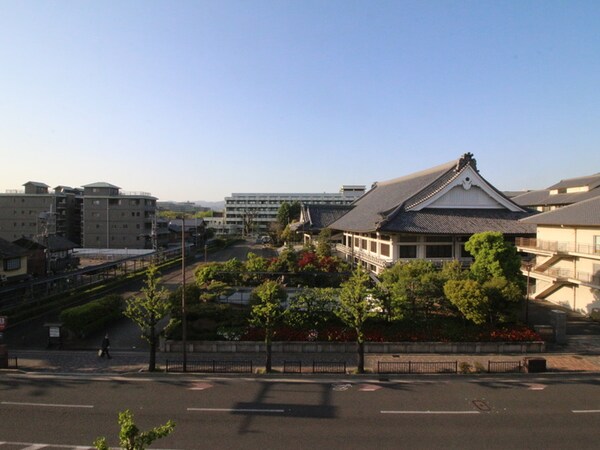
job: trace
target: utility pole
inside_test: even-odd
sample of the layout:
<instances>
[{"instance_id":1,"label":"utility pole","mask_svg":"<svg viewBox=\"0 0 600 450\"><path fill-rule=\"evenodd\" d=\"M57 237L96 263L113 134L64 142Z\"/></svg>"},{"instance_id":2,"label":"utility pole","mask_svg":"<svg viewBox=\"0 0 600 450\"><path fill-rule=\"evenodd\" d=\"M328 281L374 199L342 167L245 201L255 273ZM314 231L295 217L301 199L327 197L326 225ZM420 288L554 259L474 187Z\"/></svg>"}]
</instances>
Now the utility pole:
<instances>
[{"instance_id":1,"label":"utility pole","mask_svg":"<svg viewBox=\"0 0 600 450\"><path fill-rule=\"evenodd\" d=\"M186 275L185 272L185 216L182 216L181 237L182 268L182 295L181 299L182 319L182 333L183 355L183 372L187 372L187 330L185 300Z\"/></svg>"}]
</instances>

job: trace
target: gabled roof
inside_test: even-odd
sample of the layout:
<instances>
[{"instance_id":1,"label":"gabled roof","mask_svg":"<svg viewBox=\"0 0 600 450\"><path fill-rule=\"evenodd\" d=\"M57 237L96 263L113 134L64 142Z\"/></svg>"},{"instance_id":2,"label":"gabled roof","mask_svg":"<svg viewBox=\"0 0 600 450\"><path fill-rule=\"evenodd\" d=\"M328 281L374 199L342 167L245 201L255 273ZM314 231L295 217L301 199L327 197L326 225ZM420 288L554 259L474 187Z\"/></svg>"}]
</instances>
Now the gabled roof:
<instances>
[{"instance_id":1,"label":"gabled roof","mask_svg":"<svg viewBox=\"0 0 600 450\"><path fill-rule=\"evenodd\" d=\"M0 238L0 259L11 258L25 256L26 254L25 250L18 246L4 239Z\"/></svg>"},{"instance_id":2,"label":"gabled roof","mask_svg":"<svg viewBox=\"0 0 600 450\"><path fill-rule=\"evenodd\" d=\"M326 228L331 224L347 213L353 207L350 205L321 204L309 204L307 205L302 205L302 217L303 221L295 223L290 226L293 231L300 230L320 230Z\"/></svg>"},{"instance_id":3,"label":"gabled roof","mask_svg":"<svg viewBox=\"0 0 600 450\"><path fill-rule=\"evenodd\" d=\"M479 224L470 228L477 229L487 226L484 231L496 230L519 234L525 227L510 228L507 224L530 214L509 199L479 175L473 155L468 153L457 160L400 178L377 184L367 193L353 203L353 209L330 226L330 228L346 231L359 232L387 231L404 232L436 232L437 227L432 220L436 216L435 223L443 216L458 219L462 216L473 223L478 213L481 217ZM479 204L458 204L462 196L461 192L467 192L485 203ZM446 226L445 233L463 232L464 227L460 226L454 232ZM488 209L493 209L494 213L481 213ZM452 201L442 204L443 197ZM452 220L451 224L457 224L457 220ZM427 223L433 228L428 230Z\"/></svg>"},{"instance_id":4,"label":"gabled roof","mask_svg":"<svg viewBox=\"0 0 600 450\"><path fill-rule=\"evenodd\" d=\"M600 196L595 196L597 197L582 201L547 212L538 214L529 218L521 219L523 223L542 225L556 225L579 226L595 226L600 227Z\"/></svg>"}]
</instances>

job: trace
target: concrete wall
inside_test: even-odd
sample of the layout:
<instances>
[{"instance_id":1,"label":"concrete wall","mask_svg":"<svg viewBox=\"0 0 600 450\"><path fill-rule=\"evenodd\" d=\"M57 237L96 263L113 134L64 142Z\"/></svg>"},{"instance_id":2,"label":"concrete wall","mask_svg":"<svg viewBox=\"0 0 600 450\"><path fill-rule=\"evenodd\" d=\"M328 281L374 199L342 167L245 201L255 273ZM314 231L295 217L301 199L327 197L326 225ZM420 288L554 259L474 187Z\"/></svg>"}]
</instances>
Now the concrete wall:
<instances>
[{"instance_id":1,"label":"concrete wall","mask_svg":"<svg viewBox=\"0 0 600 450\"><path fill-rule=\"evenodd\" d=\"M545 343L541 341L537 342L463 342L459 343L425 342L365 343L365 353L371 353L509 353L537 353L545 351ZM356 344L351 342L276 342L272 344L272 353L356 353ZM266 351L264 342L239 341L189 341L186 346L189 353L253 353ZM168 341L161 342L161 351L168 352L181 352L183 347L181 341Z\"/></svg>"}]
</instances>

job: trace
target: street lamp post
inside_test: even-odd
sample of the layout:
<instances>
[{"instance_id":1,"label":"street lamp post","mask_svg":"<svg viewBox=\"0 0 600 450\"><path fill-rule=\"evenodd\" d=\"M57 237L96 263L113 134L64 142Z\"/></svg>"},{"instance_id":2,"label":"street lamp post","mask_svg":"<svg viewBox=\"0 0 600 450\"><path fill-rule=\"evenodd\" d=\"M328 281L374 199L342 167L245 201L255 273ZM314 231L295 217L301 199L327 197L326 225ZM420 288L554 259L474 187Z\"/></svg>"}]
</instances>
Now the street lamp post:
<instances>
[{"instance_id":1,"label":"street lamp post","mask_svg":"<svg viewBox=\"0 0 600 450\"><path fill-rule=\"evenodd\" d=\"M182 215L181 240L182 266L182 291L181 298L182 320L182 334L183 356L183 367L182 365L183 372L187 372L187 330L185 300L186 275L185 268L185 217Z\"/></svg>"},{"instance_id":2,"label":"street lamp post","mask_svg":"<svg viewBox=\"0 0 600 450\"><path fill-rule=\"evenodd\" d=\"M524 264L527 271L526 291L525 306L525 321L528 326L529 322L529 306L530 284L530 273L533 266L533 262L528 262Z\"/></svg>"}]
</instances>

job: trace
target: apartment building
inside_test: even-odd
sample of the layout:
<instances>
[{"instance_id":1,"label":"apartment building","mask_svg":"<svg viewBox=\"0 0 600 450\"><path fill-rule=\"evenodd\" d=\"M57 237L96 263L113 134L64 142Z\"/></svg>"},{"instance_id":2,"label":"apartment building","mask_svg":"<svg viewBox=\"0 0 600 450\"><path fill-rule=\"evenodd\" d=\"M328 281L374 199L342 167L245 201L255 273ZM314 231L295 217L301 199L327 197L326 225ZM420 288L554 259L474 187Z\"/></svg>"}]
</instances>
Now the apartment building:
<instances>
[{"instance_id":1,"label":"apartment building","mask_svg":"<svg viewBox=\"0 0 600 450\"><path fill-rule=\"evenodd\" d=\"M537 225L536 239L516 239L517 249L531 255L531 261L523 267L523 272L531 281L530 297L549 301L589 315L596 309L600 309L600 195L593 198L524 219L521 222Z\"/></svg>"},{"instance_id":2,"label":"apartment building","mask_svg":"<svg viewBox=\"0 0 600 450\"><path fill-rule=\"evenodd\" d=\"M338 193L234 193L229 197L225 197L224 226L225 231L230 234L263 234L267 233L271 224L277 221L277 215L280 207L284 202L291 203L298 202L302 204L326 204L343 205L351 203L364 194L366 186L354 185L343 185Z\"/></svg>"},{"instance_id":3,"label":"apartment building","mask_svg":"<svg viewBox=\"0 0 600 450\"><path fill-rule=\"evenodd\" d=\"M121 192L120 187L104 182L99 182L83 186L82 231L82 246L88 248L122 248L141 249L152 248L153 224L156 213L156 198L145 192Z\"/></svg>"},{"instance_id":4,"label":"apartment building","mask_svg":"<svg viewBox=\"0 0 600 450\"><path fill-rule=\"evenodd\" d=\"M352 263L361 265L371 272L379 273L399 260L406 261L425 259L436 263L457 260L467 264L472 261L471 255L465 250L464 245L473 234L488 231L495 231L503 233L507 241L514 241L515 237L535 237L535 225L518 221L533 214L516 204L486 181L479 172L473 154L467 153L457 160L396 179L375 184L372 189L354 203L348 212L327 227L343 233L343 242L336 246L337 251Z\"/></svg>"},{"instance_id":5,"label":"apartment building","mask_svg":"<svg viewBox=\"0 0 600 450\"><path fill-rule=\"evenodd\" d=\"M79 245L81 241L81 230L80 225L82 200L80 190L64 186L58 186L51 191L48 185L38 182L29 181L23 185L25 190L12 190L0 195L0 237L11 242L22 237L31 238L52 235L57 235L65 238Z\"/></svg>"}]
</instances>

